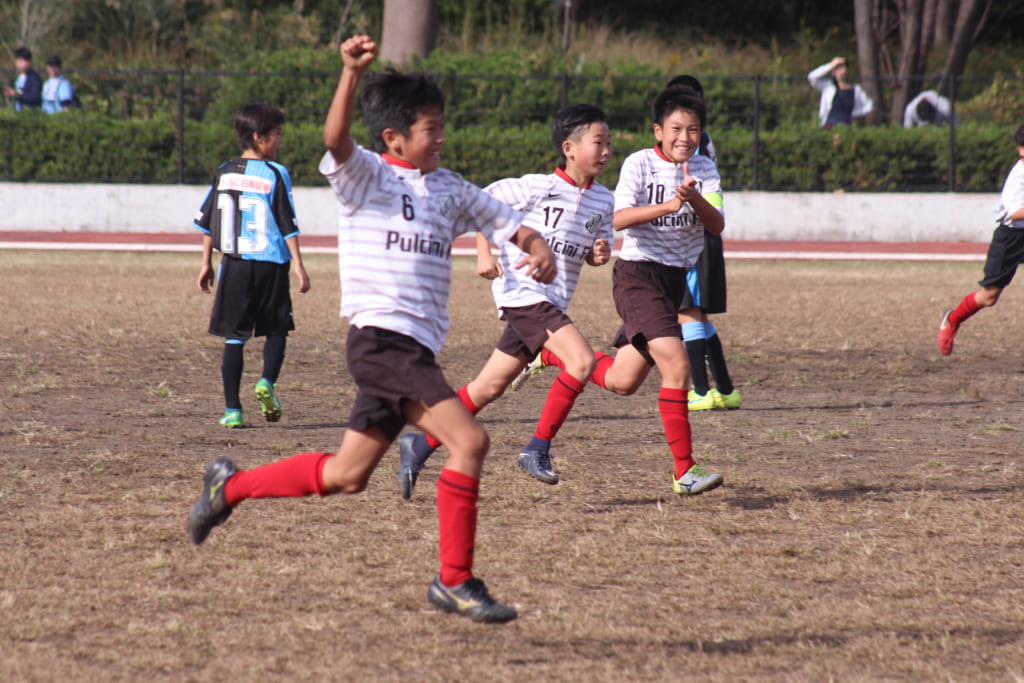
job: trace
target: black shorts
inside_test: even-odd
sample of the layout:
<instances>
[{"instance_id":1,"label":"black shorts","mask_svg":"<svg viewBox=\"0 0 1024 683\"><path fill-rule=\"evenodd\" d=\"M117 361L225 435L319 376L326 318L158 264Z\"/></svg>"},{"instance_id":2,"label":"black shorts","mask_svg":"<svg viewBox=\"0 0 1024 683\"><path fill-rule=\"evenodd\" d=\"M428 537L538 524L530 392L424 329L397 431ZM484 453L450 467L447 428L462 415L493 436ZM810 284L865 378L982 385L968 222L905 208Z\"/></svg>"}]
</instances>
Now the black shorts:
<instances>
[{"instance_id":1,"label":"black shorts","mask_svg":"<svg viewBox=\"0 0 1024 683\"><path fill-rule=\"evenodd\" d=\"M694 267L687 272L687 288L680 311L697 306L706 314L719 314L726 313L727 304L726 285L726 275L723 244L721 235L714 235L704 230L704 247Z\"/></svg>"},{"instance_id":2,"label":"black shorts","mask_svg":"<svg viewBox=\"0 0 1024 683\"><path fill-rule=\"evenodd\" d=\"M289 264L285 264L248 260L225 256L221 261L208 333L230 339L248 340L252 336L285 335L294 328L289 287Z\"/></svg>"},{"instance_id":3,"label":"black shorts","mask_svg":"<svg viewBox=\"0 0 1024 683\"><path fill-rule=\"evenodd\" d=\"M619 259L613 267L613 297L617 312L623 321L622 336L651 362L647 349L648 340L664 337L680 338L678 315L686 288L686 268L650 262L636 262Z\"/></svg>"},{"instance_id":4,"label":"black shorts","mask_svg":"<svg viewBox=\"0 0 1024 683\"><path fill-rule=\"evenodd\" d=\"M572 324L571 319L550 302L545 301L521 307L503 307L501 318L507 322L506 328L496 345L497 350L512 356L521 355L528 359L533 359L546 342L549 336L563 327Z\"/></svg>"},{"instance_id":5,"label":"black shorts","mask_svg":"<svg viewBox=\"0 0 1024 683\"><path fill-rule=\"evenodd\" d=\"M447 383L431 351L407 335L375 327L358 328L352 326L347 336L346 357L349 370L358 388L347 427L364 432L374 426L380 429L389 440L394 440L407 422L403 412L403 404L408 401L422 401L429 406L457 395Z\"/></svg>"},{"instance_id":6,"label":"black shorts","mask_svg":"<svg viewBox=\"0 0 1024 683\"><path fill-rule=\"evenodd\" d=\"M980 286L1005 288L1011 282L1019 265L1024 262L1024 228L1013 228L1001 225L994 231L988 251L984 271L984 279L979 281Z\"/></svg>"}]
</instances>

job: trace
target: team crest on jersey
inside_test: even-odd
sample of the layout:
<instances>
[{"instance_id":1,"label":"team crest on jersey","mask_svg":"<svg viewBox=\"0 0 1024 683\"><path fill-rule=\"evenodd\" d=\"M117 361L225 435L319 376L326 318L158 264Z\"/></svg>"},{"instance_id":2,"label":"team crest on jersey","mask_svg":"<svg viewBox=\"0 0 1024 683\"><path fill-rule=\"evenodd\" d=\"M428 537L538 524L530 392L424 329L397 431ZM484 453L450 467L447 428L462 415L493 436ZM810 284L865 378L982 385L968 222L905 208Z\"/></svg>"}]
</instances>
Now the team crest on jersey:
<instances>
[{"instance_id":1,"label":"team crest on jersey","mask_svg":"<svg viewBox=\"0 0 1024 683\"><path fill-rule=\"evenodd\" d=\"M603 220L603 215L596 213L591 213L586 222L584 228L591 234L596 234L597 231Z\"/></svg>"},{"instance_id":2,"label":"team crest on jersey","mask_svg":"<svg viewBox=\"0 0 1024 683\"><path fill-rule=\"evenodd\" d=\"M446 220L451 220L454 210L455 203L454 199L451 195L443 194L437 196L437 203L441 214Z\"/></svg>"}]
</instances>

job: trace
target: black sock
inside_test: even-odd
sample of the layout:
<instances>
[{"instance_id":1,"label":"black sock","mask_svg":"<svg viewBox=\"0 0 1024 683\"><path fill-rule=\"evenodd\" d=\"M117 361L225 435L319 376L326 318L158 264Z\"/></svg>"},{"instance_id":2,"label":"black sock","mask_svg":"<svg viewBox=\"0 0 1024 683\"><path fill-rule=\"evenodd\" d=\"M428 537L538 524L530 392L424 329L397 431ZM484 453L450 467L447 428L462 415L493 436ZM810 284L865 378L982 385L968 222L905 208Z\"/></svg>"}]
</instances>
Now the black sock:
<instances>
[{"instance_id":1,"label":"black sock","mask_svg":"<svg viewBox=\"0 0 1024 683\"><path fill-rule=\"evenodd\" d=\"M243 362L244 344L225 343L222 365L222 377L226 409L238 410L242 408L239 397L241 379L243 371Z\"/></svg>"},{"instance_id":2,"label":"black sock","mask_svg":"<svg viewBox=\"0 0 1024 683\"><path fill-rule=\"evenodd\" d=\"M263 372L262 377L267 379L272 383L276 384L280 372L282 367L285 355L287 337L283 335L268 335L265 342L263 353Z\"/></svg>"},{"instance_id":3,"label":"black sock","mask_svg":"<svg viewBox=\"0 0 1024 683\"><path fill-rule=\"evenodd\" d=\"M686 350L690 365L691 378L696 394L705 395L709 392L709 383L706 364L705 365L706 347L706 339L695 339L693 340L685 341Z\"/></svg>"},{"instance_id":4,"label":"black sock","mask_svg":"<svg viewBox=\"0 0 1024 683\"><path fill-rule=\"evenodd\" d=\"M727 367L723 348L719 337L716 333L714 336L706 340L707 344L707 357L710 368L718 390L723 395L732 393L734 389Z\"/></svg>"}]
</instances>

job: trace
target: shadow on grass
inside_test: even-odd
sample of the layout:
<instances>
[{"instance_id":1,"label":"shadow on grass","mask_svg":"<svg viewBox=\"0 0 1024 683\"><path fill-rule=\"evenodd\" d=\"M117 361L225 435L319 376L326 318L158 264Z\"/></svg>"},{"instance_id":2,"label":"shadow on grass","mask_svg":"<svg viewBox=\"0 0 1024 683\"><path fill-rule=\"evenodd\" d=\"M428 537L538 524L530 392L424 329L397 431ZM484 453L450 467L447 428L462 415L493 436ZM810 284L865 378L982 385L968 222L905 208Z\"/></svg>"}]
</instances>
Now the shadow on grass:
<instances>
[{"instance_id":1,"label":"shadow on grass","mask_svg":"<svg viewBox=\"0 0 1024 683\"><path fill-rule=\"evenodd\" d=\"M1016 643L1024 638L1024 630L1007 628L956 628L942 631L908 628L889 631L880 631L840 633L785 633L746 638L713 640L667 640L645 641L633 639L574 639L566 641L530 641L531 645L547 648L564 648L576 654L597 659L620 657L623 650L636 651L651 648L666 655L677 653L697 653L727 655L749 655L761 649L790 646L812 647L822 649L838 649L861 639L876 639L880 636L890 636L898 640L908 640L922 642L940 641L953 637L963 637L1002 646ZM512 666L530 664L530 660L512 659L505 662Z\"/></svg>"}]
</instances>

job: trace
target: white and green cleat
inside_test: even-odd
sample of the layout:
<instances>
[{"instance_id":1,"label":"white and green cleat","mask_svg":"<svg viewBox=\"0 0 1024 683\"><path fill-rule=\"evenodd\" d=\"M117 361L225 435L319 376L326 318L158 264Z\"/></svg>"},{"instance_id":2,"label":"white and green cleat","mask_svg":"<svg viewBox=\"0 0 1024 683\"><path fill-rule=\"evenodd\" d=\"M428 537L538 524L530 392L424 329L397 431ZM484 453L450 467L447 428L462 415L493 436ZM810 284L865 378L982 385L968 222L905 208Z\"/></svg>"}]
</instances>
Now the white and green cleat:
<instances>
[{"instance_id":1,"label":"white and green cleat","mask_svg":"<svg viewBox=\"0 0 1024 683\"><path fill-rule=\"evenodd\" d=\"M535 357L517 376L509 386L513 392L517 391L532 377L542 372L546 366L541 358L541 354L539 352Z\"/></svg>"},{"instance_id":2,"label":"white and green cleat","mask_svg":"<svg viewBox=\"0 0 1024 683\"><path fill-rule=\"evenodd\" d=\"M219 424L224 427L231 428L240 428L244 426L243 411L239 409L227 409L224 414L219 420Z\"/></svg>"},{"instance_id":3,"label":"white and green cleat","mask_svg":"<svg viewBox=\"0 0 1024 683\"><path fill-rule=\"evenodd\" d=\"M721 486L724 480L721 474L707 472L701 465L694 465L678 479L673 478L673 491L681 496L692 495L697 495Z\"/></svg>"}]
</instances>

